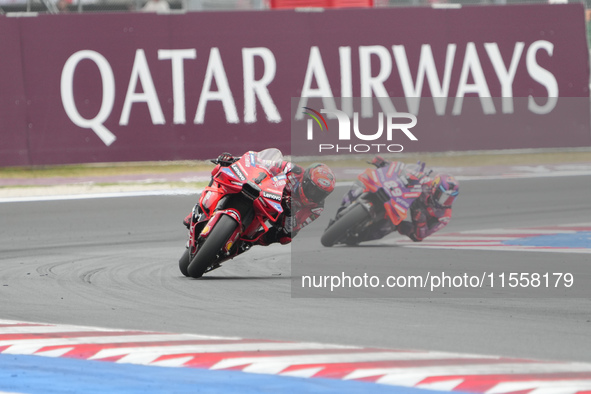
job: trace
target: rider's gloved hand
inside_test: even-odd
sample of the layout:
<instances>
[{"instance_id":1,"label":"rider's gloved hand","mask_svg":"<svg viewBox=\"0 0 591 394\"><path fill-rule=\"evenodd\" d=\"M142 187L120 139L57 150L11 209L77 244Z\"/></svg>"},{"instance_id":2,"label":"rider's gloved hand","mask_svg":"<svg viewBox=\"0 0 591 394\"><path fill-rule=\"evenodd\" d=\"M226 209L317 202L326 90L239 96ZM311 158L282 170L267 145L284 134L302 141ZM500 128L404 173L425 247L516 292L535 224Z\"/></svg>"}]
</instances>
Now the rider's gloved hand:
<instances>
[{"instance_id":1,"label":"rider's gloved hand","mask_svg":"<svg viewBox=\"0 0 591 394\"><path fill-rule=\"evenodd\" d=\"M235 162L237 160L229 153L225 152L221 154L220 154L216 160L221 166L225 167L229 166Z\"/></svg>"},{"instance_id":2,"label":"rider's gloved hand","mask_svg":"<svg viewBox=\"0 0 591 394\"><path fill-rule=\"evenodd\" d=\"M286 195L282 197L282 207L284 212L287 216L291 216L292 198L290 195Z\"/></svg>"},{"instance_id":3,"label":"rider's gloved hand","mask_svg":"<svg viewBox=\"0 0 591 394\"><path fill-rule=\"evenodd\" d=\"M375 165L378 168L384 167L390 164L389 163L389 162L384 159L380 156L376 156L371 162L371 164Z\"/></svg>"}]
</instances>

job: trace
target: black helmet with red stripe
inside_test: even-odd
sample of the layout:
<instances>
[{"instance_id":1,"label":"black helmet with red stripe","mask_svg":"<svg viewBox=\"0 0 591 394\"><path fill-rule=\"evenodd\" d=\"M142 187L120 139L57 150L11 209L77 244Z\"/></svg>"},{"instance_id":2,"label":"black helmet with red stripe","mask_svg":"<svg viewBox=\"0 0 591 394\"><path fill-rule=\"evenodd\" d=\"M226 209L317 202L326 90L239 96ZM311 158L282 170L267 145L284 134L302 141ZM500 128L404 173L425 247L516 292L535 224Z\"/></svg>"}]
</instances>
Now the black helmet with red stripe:
<instances>
[{"instance_id":1,"label":"black helmet with red stripe","mask_svg":"<svg viewBox=\"0 0 591 394\"><path fill-rule=\"evenodd\" d=\"M299 194L301 199L304 204L311 204L309 203L319 204L334 190L336 178L332 170L324 164L320 163L314 163L305 170L301 185Z\"/></svg>"}]
</instances>

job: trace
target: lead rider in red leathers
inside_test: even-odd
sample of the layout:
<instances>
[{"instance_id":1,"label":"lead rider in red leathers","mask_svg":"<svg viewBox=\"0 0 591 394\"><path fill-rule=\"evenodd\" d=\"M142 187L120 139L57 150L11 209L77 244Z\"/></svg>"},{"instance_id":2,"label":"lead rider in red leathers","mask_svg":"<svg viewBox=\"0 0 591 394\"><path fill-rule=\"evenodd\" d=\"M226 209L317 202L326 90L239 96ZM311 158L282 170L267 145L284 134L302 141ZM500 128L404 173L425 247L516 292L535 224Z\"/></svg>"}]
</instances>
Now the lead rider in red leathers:
<instances>
[{"instance_id":1,"label":"lead rider in red leathers","mask_svg":"<svg viewBox=\"0 0 591 394\"><path fill-rule=\"evenodd\" d=\"M267 232L255 244L266 246L274 243L289 244L301 229L319 217L324 208L324 200L335 188L335 176L331 169L324 164L314 163L305 169L291 162L283 161L281 167L277 172L283 172L286 177L282 201L284 212ZM238 159L227 153L222 153L217 160L220 166L229 166ZM192 214L188 214L183 223L188 227Z\"/></svg>"}]
</instances>

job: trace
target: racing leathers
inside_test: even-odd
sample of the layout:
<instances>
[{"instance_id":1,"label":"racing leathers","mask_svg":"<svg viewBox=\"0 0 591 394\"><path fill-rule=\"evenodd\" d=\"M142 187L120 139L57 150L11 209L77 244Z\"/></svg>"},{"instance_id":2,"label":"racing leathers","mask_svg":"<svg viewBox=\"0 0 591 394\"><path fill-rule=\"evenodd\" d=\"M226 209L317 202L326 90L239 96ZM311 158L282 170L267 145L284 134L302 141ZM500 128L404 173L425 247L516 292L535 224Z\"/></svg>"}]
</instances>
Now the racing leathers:
<instances>
[{"instance_id":1,"label":"racing leathers","mask_svg":"<svg viewBox=\"0 0 591 394\"><path fill-rule=\"evenodd\" d=\"M284 209L284 213L280 215L278 219L270 230L260 238L257 244L266 246L272 243L277 242L284 244L290 243L293 237L304 227L312 222L319 217L324 208L324 201L317 203L312 202L304 203L300 197L300 190L304 173L304 169L300 166L290 162L283 161L281 171L286 175L285 186L283 193L282 205Z\"/></svg>"},{"instance_id":2,"label":"racing leathers","mask_svg":"<svg viewBox=\"0 0 591 394\"><path fill-rule=\"evenodd\" d=\"M420 242L425 238L445 227L451 219L452 209L445 207L437 207L429 203L429 196L423 193L419 198L415 200L411 206L411 221L402 221L398 226L397 231L401 234L407 236L415 242Z\"/></svg>"}]
</instances>

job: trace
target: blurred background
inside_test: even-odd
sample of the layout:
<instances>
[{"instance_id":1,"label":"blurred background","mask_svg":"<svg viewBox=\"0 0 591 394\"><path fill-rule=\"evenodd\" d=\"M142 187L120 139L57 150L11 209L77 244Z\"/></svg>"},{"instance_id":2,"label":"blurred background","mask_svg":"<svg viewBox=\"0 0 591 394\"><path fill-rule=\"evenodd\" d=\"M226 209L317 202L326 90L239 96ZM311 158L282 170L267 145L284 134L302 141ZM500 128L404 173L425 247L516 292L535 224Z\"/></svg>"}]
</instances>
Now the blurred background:
<instances>
[{"instance_id":1,"label":"blurred background","mask_svg":"<svg viewBox=\"0 0 591 394\"><path fill-rule=\"evenodd\" d=\"M452 7L456 5L485 5L563 3L567 3L567 0L158 0L167 3L170 12L199 11L265 10L270 9L286 9L316 7L323 8L368 7L398 7L438 5L444 7ZM36 12L47 13L70 12L103 12L142 11L149 1L143 0L0 0L0 6L3 13L14 12ZM587 7L591 4L591 0L571 0L570 3L583 2Z\"/></svg>"},{"instance_id":2,"label":"blurred background","mask_svg":"<svg viewBox=\"0 0 591 394\"><path fill-rule=\"evenodd\" d=\"M55 14L69 12L87 13L100 12L160 12L181 13L189 11L250 11L274 9L316 8L341 8L360 7L369 8L434 6L435 7L451 7L465 5L496 5L519 4L545 4L582 3L586 7L585 16L588 41L591 41L591 0L427 0L0 0L0 14L30 12Z\"/></svg>"}]
</instances>

